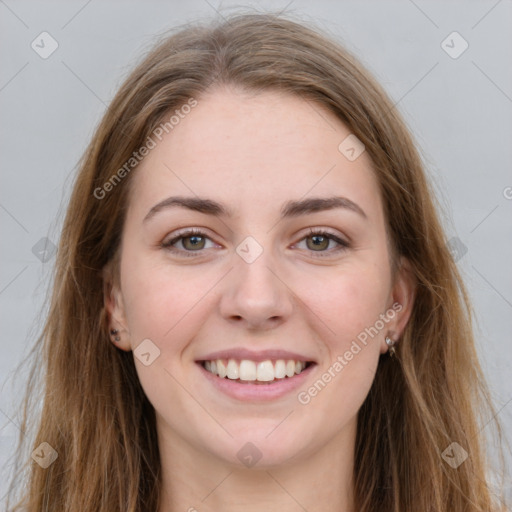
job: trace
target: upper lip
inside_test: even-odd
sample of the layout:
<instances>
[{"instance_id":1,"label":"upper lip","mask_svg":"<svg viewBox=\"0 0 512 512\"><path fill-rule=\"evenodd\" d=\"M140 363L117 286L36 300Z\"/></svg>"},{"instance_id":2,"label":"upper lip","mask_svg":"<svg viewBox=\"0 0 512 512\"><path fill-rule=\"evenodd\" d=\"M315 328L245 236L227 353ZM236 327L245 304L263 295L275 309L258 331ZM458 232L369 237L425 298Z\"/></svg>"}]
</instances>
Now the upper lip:
<instances>
[{"instance_id":1,"label":"upper lip","mask_svg":"<svg viewBox=\"0 0 512 512\"><path fill-rule=\"evenodd\" d=\"M274 349L259 351L254 351L242 348L236 348L234 349L229 349L213 352L196 360L199 361L208 361L221 359L248 360L259 362L267 360L289 360L309 362L314 362L314 358L307 357L297 353L278 349Z\"/></svg>"}]
</instances>

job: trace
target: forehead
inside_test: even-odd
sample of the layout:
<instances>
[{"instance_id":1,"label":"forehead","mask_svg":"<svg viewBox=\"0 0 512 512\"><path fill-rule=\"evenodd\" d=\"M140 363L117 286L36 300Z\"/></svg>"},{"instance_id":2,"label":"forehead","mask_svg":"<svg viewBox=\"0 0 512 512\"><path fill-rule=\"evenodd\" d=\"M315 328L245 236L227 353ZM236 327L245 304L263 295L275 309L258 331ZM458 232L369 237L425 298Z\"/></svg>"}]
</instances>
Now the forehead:
<instances>
[{"instance_id":1,"label":"forehead","mask_svg":"<svg viewBox=\"0 0 512 512\"><path fill-rule=\"evenodd\" d=\"M210 92L197 100L197 105L187 113L173 119L174 123L160 139L153 137L156 145L141 163L135 173L131 208L147 208L169 195L195 195L215 199L242 213L252 214L273 208L278 209L284 201L311 195L320 196L345 195L355 202L364 203L368 209L379 209L380 195L368 155L364 152L352 162L339 149L340 144L350 135L350 131L335 115L319 104L294 96L277 92L252 93L221 89Z\"/></svg>"}]
</instances>

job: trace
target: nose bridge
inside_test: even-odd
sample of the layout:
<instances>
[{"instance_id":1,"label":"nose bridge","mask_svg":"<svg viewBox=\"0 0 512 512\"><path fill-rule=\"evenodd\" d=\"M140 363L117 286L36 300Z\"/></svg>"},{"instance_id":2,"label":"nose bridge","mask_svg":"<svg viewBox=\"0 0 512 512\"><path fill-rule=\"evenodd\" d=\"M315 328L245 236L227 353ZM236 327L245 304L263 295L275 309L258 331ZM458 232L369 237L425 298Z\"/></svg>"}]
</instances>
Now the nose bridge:
<instances>
[{"instance_id":1,"label":"nose bridge","mask_svg":"<svg viewBox=\"0 0 512 512\"><path fill-rule=\"evenodd\" d=\"M292 302L289 289L279 277L279 273L275 270L278 266L272 250L263 247L253 237L248 237L237 246L234 256L234 267L227 277L226 288L222 296L221 305L221 313L224 318L242 320L252 327L262 326L269 321L274 322L287 318L292 310Z\"/></svg>"}]
</instances>

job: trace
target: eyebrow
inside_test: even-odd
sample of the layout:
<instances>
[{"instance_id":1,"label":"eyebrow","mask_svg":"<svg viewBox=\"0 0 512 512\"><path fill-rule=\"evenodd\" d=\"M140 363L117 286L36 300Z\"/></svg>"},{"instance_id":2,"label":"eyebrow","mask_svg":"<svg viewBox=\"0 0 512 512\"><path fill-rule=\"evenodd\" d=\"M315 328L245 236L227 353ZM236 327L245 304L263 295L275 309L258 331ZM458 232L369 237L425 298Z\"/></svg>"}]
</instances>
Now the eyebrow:
<instances>
[{"instance_id":1,"label":"eyebrow","mask_svg":"<svg viewBox=\"0 0 512 512\"><path fill-rule=\"evenodd\" d=\"M341 208L354 212L366 219L368 218L365 212L359 205L347 198L338 196L323 198L309 198L301 200L292 200L285 203L281 209L281 218L290 218L317 212ZM217 217L233 217L233 213L231 209L222 204L210 199L195 197L174 196L167 198L153 206L144 218L143 222L147 221L156 215L157 213L170 208L180 207Z\"/></svg>"}]
</instances>

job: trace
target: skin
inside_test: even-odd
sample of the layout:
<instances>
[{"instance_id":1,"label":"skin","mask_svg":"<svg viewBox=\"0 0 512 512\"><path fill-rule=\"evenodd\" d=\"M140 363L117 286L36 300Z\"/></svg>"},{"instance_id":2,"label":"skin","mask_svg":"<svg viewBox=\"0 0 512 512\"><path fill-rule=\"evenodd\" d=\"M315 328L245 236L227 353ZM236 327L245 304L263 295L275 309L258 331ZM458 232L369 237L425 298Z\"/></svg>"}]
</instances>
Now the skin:
<instances>
[{"instance_id":1,"label":"skin","mask_svg":"<svg viewBox=\"0 0 512 512\"><path fill-rule=\"evenodd\" d=\"M134 357L139 379L156 412L163 483L159 512L192 511L300 511L354 511L351 477L358 412L372 384L380 355L386 352L385 335L398 340L410 316L415 288L405 259L393 282L380 192L366 151L352 163L337 148L350 132L330 111L302 99L273 92L253 94L223 87L198 99L198 105L146 156L133 177L133 186L122 237L119 283L106 272L106 303L113 328L120 330L119 350L133 350L146 338L159 348L161 354L147 367ZM374 324L396 302L403 307L306 406L298 402L296 391L266 403L242 402L222 394L205 378L195 360L214 351L239 347L257 350L278 348L303 354L318 362L300 390L306 390L348 350L358 334ZM349 198L363 209L368 218L348 209L332 209L280 220L280 208L286 201L335 195ZM221 218L181 208L163 209L144 222L150 208L169 196L206 197L228 206L235 215ZM182 228L199 228L208 238L200 252L193 252L189 239L175 242L176 254L161 246ZM315 249L307 228L325 228L351 245L338 251L334 241ZM252 236L264 250L250 265L236 253L236 247L248 236ZM261 459L253 468L245 468L236 455L248 440L261 452ZM179 256L188 250L192 257Z\"/></svg>"}]
</instances>

